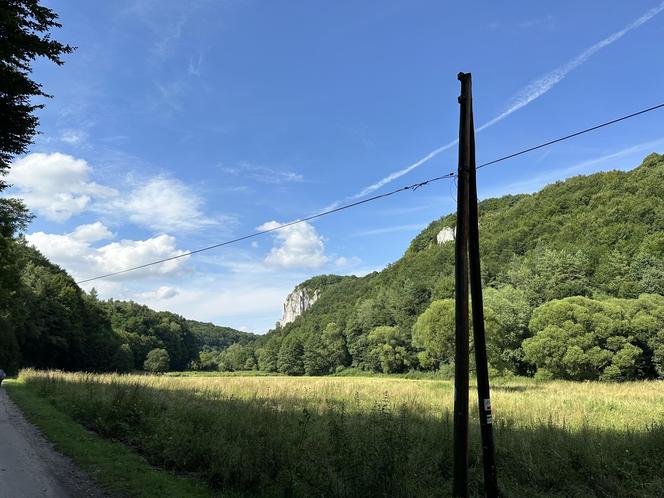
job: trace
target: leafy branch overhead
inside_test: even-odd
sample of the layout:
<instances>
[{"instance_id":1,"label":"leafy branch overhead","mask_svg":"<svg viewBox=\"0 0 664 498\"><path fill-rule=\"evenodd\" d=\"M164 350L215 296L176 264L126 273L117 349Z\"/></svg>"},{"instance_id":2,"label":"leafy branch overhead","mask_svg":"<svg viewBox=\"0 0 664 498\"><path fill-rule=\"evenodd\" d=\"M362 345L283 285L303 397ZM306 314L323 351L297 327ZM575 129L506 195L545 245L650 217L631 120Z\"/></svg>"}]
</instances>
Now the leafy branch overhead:
<instances>
[{"instance_id":1,"label":"leafy branch overhead","mask_svg":"<svg viewBox=\"0 0 664 498\"><path fill-rule=\"evenodd\" d=\"M45 58L60 66L63 62L62 56L73 52L74 48L51 38L50 33L51 29L61 27L56 12L42 6L35 0L4 0L0 5L0 114L2 118L0 125L0 174L5 175L9 169L12 158L26 152L36 133L39 121L34 111L44 106L33 102L34 97L51 97L42 89L42 85L31 78L32 64L37 58ZM0 191L8 186L0 180Z\"/></svg>"}]
</instances>

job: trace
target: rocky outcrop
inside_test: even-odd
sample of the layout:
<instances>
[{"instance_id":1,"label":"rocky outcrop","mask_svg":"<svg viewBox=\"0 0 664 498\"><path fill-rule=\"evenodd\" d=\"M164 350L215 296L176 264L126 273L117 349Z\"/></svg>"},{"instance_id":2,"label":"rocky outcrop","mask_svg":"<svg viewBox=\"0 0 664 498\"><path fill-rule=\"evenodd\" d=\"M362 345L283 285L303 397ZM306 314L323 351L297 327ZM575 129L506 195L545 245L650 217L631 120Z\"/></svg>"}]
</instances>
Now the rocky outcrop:
<instances>
[{"instance_id":1,"label":"rocky outcrop","mask_svg":"<svg viewBox=\"0 0 664 498\"><path fill-rule=\"evenodd\" d=\"M455 232L456 232L455 228L449 227L444 227L437 235L436 240L438 245L441 245L447 242L455 240Z\"/></svg>"},{"instance_id":2,"label":"rocky outcrop","mask_svg":"<svg viewBox=\"0 0 664 498\"><path fill-rule=\"evenodd\" d=\"M282 326L294 321L299 316L313 305L320 295L320 290L311 291L305 287L296 287L294 291L289 294L283 306L283 316L279 323Z\"/></svg>"}]
</instances>

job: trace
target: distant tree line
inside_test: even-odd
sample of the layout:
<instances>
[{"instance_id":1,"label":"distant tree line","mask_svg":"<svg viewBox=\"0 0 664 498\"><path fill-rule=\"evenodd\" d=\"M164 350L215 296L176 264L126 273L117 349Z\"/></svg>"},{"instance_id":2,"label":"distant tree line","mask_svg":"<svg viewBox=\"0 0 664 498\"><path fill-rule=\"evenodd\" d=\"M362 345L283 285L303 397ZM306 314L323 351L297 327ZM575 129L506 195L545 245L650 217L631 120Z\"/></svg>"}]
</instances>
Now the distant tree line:
<instances>
[{"instance_id":1,"label":"distant tree line","mask_svg":"<svg viewBox=\"0 0 664 498\"><path fill-rule=\"evenodd\" d=\"M485 306L487 342L490 365L498 374L533 375L542 379L595 380L626 380L664 377L664 296L645 294L636 299L573 297L551 300L535 308L530 307L524 293L510 286L498 289L487 289ZM323 375L337 372L351 366L374 372L399 373L415 369L433 371L454 366L454 299L434 300L417 319L409 335L396 325L378 325L374 322L367 322L369 332L350 344L338 325L330 322L322 333L305 338L297 333L244 344L236 343L224 350L201 351L198 365L201 369L226 371L259 370L294 375Z\"/></svg>"}]
</instances>

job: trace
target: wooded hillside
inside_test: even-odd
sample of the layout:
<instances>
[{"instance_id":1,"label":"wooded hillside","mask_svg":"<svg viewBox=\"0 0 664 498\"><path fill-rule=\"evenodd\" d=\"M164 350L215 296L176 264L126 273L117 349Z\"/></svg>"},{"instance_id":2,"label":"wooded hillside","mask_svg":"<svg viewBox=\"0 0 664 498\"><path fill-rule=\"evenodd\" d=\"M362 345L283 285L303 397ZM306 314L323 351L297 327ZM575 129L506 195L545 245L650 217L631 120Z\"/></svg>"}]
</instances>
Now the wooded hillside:
<instances>
[{"instance_id":1,"label":"wooded hillside","mask_svg":"<svg viewBox=\"0 0 664 498\"><path fill-rule=\"evenodd\" d=\"M253 335L226 327L220 327L189 320L170 312L158 312L137 303L112 300L100 301L95 292L86 294L63 269L51 263L35 249L26 245L23 239L6 237L0 241L5 247L1 253L4 259L0 271L0 367L13 374L21 367L50 368L72 370L125 372L143 369L148 353L154 349L166 350L168 357L168 369L184 370L196 366L200 351L210 347L226 347L236 342L245 342L252 339Z\"/></svg>"},{"instance_id":2,"label":"wooded hillside","mask_svg":"<svg viewBox=\"0 0 664 498\"><path fill-rule=\"evenodd\" d=\"M550 185L532 195L511 195L480 202L481 255L491 362L494 368L508 372L577 379L605 378L609 379L650 378L662 373L664 349L664 188L664 156L651 154L634 171L614 171L576 177ZM347 277L324 287L317 302L293 323L276 329L250 347L259 369L294 374L324 374L351 366L374 371L400 372L412 369L441 369L450 364L453 331L454 243L436 244L436 236L442 228L455 226L455 215L447 215L435 221L414 239L402 258L382 271L361 278Z\"/></svg>"}]
</instances>

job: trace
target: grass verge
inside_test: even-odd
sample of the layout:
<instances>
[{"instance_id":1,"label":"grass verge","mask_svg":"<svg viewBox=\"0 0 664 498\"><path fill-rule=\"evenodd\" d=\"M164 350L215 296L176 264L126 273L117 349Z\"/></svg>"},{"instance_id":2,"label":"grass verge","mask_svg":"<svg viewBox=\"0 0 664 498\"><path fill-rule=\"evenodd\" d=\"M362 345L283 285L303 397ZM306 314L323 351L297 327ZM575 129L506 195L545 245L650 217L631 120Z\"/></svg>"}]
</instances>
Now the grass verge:
<instances>
[{"instance_id":1,"label":"grass verge","mask_svg":"<svg viewBox=\"0 0 664 498\"><path fill-rule=\"evenodd\" d=\"M173 496L195 498L217 496L203 483L195 479L178 476L169 472L156 469L148 464L145 459L122 444L104 439L82 427L69 416L57 409L44 398L40 396L19 380L8 379L3 384L12 400L17 404L29 421L35 424L55 446L57 450L70 458L81 468L106 489L123 496L142 498Z\"/></svg>"}]
</instances>

